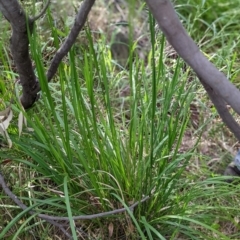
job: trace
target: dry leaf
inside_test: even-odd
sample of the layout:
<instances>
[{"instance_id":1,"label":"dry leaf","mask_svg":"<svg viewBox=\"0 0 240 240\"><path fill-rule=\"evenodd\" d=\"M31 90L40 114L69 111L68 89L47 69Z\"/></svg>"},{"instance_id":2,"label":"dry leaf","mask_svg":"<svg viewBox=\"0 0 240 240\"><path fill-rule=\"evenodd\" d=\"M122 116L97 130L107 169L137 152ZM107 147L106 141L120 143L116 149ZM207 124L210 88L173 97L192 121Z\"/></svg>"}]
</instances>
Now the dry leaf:
<instances>
[{"instance_id":1,"label":"dry leaf","mask_svg":"<svg viewBox=\"0 0 240 240\"><path fill-rule=\"evenodd\" d=\"M109 234L109 238L111 238L113 234L113 232L114 226L112 222L111 221L108 227Z\"/></svg>"},{"instance_id":2,"label":"dry leaf","mask_svg":"<svg viewBox=\"0 0 240 240\"><path fill-rule=\"evenodd\" d=\"M24 124L26 128L29 132L33 132L35 130L32 128L28 128L27 125L27 120L23 113L24 109L23 108L22 112L19 113L18 120L18 124L19 136L19 138L22 132L23 126Z\"/></svg>"},{"instance_id":3,"label":"dry leaf","mask_svg":"<svg viewBox=\"0 0 240 240\"><path fill-rule=\"evenodd\" d=\"M3 125L2 127L0 122L0 132L4 137L6 139L8 143L9 148L13 147L12 146L12 142L8 134L6 129L3 128Z\"/></svg>"},{"instance_id":4,"label":"dry leaf","mask_svg":"<svg viewBox=\"0 0 240 240\"><path fill-rule=\"evenodd\" d=\"M12 162L12 160L10 159L5 159L0 163L4 165L5 165Z\"/></svg>"},{"instance_id":5,"label":"dry leaf","mask_svg":"<svg viewBox=\"0 0 240 240\"><path fill-rule=\"evenodd\" d=\"M0 111L0 124L5 124L3 125L1 125L5 127L2 127L7 129L8 125L7 126L7 128L6 125L5 125L8 121L11 121L12 117L13 116L12 111L9 105L9 107L8 107L2 111Z\"/></svg>"},{"instance_id":6,"label":"dry leaf","mask_svg":"<svg viewBox=\"0 0 240 240\"><path fill-rule=\"evenodd\" d=\"M9 125L11 120L12 120L13 114L12 110L10 109L7 116L1 116L0 119L0 126L1 126L3 130L6 130L7 129Z\"/></svg>"},{"instance_id":7,"label":"dry leaf","mask_svg":"<svg viewBox=\"0 0 240 240\"><path fill-rule=\"evenodd\" d=\"M8 143L9 148L13 147L12 146L12 142L7 132L7 129L13 117L13 113L11 108L10 106L8 107L2 111L0 111L0 134L2 134L7 141Z\"/></svg>"},{"instance_id":8,"label":"dry leaf","mask_svg":"<svg viewBox=\"0 0 240 240\"><path fill-rule=\"evenodd\" d=\"M24 121L24 117L23 112L20 112L18 118L18 124L19 138L22 132L23 125Z\"/></svg>"}]
</instances>

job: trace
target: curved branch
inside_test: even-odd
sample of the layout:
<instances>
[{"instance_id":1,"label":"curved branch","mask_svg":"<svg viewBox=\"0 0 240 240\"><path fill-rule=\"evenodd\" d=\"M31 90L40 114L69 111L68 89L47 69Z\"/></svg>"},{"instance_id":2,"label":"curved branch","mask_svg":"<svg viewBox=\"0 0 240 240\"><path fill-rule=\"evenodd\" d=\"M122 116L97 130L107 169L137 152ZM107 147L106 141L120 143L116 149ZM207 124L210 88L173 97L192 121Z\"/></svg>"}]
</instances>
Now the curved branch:
<instances>
[{"instance_id":1,"label":"curved branch","mask_svg":"<svg viewBox=\"0 0 240 240\"><path fill-rule=\"evenodd\" d=\"M185 62L189 64L196 73L198 77L208 85L221 97L240 115L240 91L226 78L224 74L219 71L213 64L209 62L207 58L201 53L199 49L195 43L187 33L180 21L170 1L171 0L146 0L146 4L147 3L154 17L157 21L161 29L165 35L168 41L174 48L177 52L184 60Z\"/></svg>"},{"instance_id":2,"label":"curved branch","mask_svg":"<svg viewBox=\"0 0 240 240\"><path fill-rule=\"evenodd\" d=\"M56 53L54 57L51 62L51 64L49 68L47 74L47 78L50 82L52 78L55 74L59 65L62 60L67 54L76 40L76 39L78 35L85 23L88 15L95 1L96 0L85 0L81 5L79 10L76 16L73 27L72 27L70 32L68 36L60 48Z\"/></svg>"},{"instance_id":3,"label":"curved branch","mask_svg":"<svg viewBox=\"0 0 240 240\"><path fill-rule=\"evenodd\" d=\"M118 209L106 212L96 214L88 215L73 216L72 219L75 220L86 220L104 217L115 214L120 213L127 211L127 208L122 208ZM1 172L0 173L0 184L2 187L4 191L20 208L24 210L27 209L27 206L20 201L18 197L14 194L12 192L8 187L4 180L4 178ZM32 210L28 212L32 215L34 214L38 215L36 216L47 221L57 226L56 224L60 225L54 221L69 221L69 217L62 217L54 216L43 214L38 214L34 211ZM147 196L142 199L143 200L138 201L135 203L128 207L132 212L136 206L144 202L150 198L151 197Z\"/></svg>"},{"instance_id":4,"label":"curved branch","mask_svg":"<svg viewBox=\"0 0 240 240\"><path fill-rule=\"evenodd\" d=\"M34 73L31 60L29 54L29 46L27 22L29 28L30 34L33 29L33 23L29 21L23 9L17 0L0 0L0 10L5 17L10 23L12 28L12 35L10 41L10 47L14 62L16 66L20 78L20 82L22 86L22 95L20 99L22 104L25 109L30 108L36 100L38 96L35 90L40 89L39 84Z\"/></svg>"},{"instance_id":5,"label":"curved branch","mask_svg":"<svg viewBox=\"0 0 240 240\"><path fill-rule=\"evenodd\" d=\"M4 191L19 207L23 210L27 209L28 207L20 201L18 197L11 192L11 191L6 184L4 180L3 176L0 171L0 184L2 187ZM59 227L62 232L68 237L71 239L71 237L68 232L64 229L62 225L56 222L52 219L47 219L41 218L53 225ZM32 215L35 215L36 213L35 211L31 210L28 212Z\"/></svg>"},{"instance_id":6,"label":"curved branch","mask_svg":"<svg viewBox=\"0 0 240 240\"><path fill-rule=\"evenodd\" d=\"M240 128L239 124L235 121L233 117L229 112L223 99L216 94L210 86L205 83L205 82L200 79L201 82L208 94L210 98L217 110L219 114L223 121L228 127L239 141L240 141Z\"/></svg>"},{"instance_id":7,"label":"curved branch","mask_svg":"<svg viewBox=\"0 0 240 240\"><path fill-rule=\"evenodd\" d=\"M170 1L168 0L145 0L168 41L174 48L177 52L184 60L184 61L190 65L197 75L212 101L223 121L240 141L240 127L236 121L233 118L226 107L226 102L240 115L240 91L226 78L224 74L219 71L200 51L195 43L187 33L180 21Z\"/></svg>"},{"instance_id":8,"label":"curved branch","mask_svg":"<svg viewBox=\"0 0 240 240\"><path fill-rule=\"evenodd\" d=\"M50 0L48 0L46 4L42 10L39 14L33 17L30 17L30 21L33 22L37 20L44 14L45 14L46 11L49 6L50 2Z\"/></svg>"}]
</instances>

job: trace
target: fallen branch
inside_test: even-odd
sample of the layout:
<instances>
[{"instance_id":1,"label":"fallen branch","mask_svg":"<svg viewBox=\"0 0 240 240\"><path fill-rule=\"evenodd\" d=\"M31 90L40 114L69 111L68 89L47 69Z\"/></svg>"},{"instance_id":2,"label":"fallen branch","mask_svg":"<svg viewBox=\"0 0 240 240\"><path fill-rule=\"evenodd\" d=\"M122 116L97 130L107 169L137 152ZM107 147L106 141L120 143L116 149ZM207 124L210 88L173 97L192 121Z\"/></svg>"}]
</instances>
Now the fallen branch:
<instances>
[{"instance_id":1,"label":"fallen branch","mask_svg":"<svg viewBox=\"0 0 240 240\"><path fill-rule=\"evenodd\" d=\"M29 214L34 215L60 228L64 233L69 235L63 227L63 226L56 222L57 221L70 221L68 217L64 217L54 216L43 214L39 214L36 212L30 209ZM127 208L120 208L120 209L113 210L111 211L88 215L73 216L72 219L75 220L88 220L98 218L100 218L120 213L127 211ZM28 207L20 201L20 200L8 187L1 172L0 173L0 184L2 187L6 195L7 195L23 210L27 209ZM136 206L146 201L151 197L147 196L142 199L143 200L138 201L130 206L128 207L132 212Z\"/></svg>"}]
</instances>

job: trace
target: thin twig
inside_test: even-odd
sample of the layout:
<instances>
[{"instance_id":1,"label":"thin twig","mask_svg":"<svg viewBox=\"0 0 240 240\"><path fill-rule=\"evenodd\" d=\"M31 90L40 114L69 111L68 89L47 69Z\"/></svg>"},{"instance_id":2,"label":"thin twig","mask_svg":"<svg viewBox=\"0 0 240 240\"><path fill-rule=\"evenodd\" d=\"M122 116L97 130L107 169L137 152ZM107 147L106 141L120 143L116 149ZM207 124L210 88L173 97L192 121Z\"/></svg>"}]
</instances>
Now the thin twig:
<instances>
[{"instance_id":1,"label":"thin twig","mask_svg":"<svg viewBox=\"0 0 240 240\"><path fill-rule=\"evenodd\" d=\"M73 216L72 219L75 220L87 220L104 217L115 214L124 212L128 209L126 208L122 208L118 209L106 212L96 214L88 215ZM38 216L43 219L47 220L54 220L69 221L69 217L62 217L54 216L43 214L39 214ZM128 207L131 211L139 204L144 202L150 198L148 195L141 200Z\"/></svg>"},{"instance_id":2,"label":"thin twig","mask_svg":"<svg viewBox=\"0 0 240 240\"><path fill-rule=\"evenodd\" d=\"M30 20L32 22L33 22L37 20L44 14L45 14L46 11L50 3L50 0L48 0L46 4L42 10L39 14L33 17L30 17L29 21Z\"/></svg>"},{"instance_id":3,"label":"thin twig","mask_svg":"<svg viewBox=\"0 0 240 240\"><path fill-rule=\"evenodd\" d=\"M65 234L66 235L68 234L59 223L55 222L57 221L70 221L68 217L62 217L54 216L43 214L37 214L35 211L31 210L28 212L32 215L36 214L35 215L40 218L60 228ZM104 217L115 214L120 213L127 211L127 208L119 208L121 209L118 209L106 212L96 214L88 215L73 216L71 220L86 220ZM19 199L8 187L4 180L4 178L1 172L0 173L0 184L2 187L4 191L20 208L24 210L28 208L25 204L22 203ZM143 200L138 201L130 206L128 207L132 212L136 206L144 202L150 198L151 197L147 196L142 199Z\"/></svg>"},{"instance_id":4,"label":"thin twig","mask_svg":"<svg viewBox=\"0 0 240 240\"><path fill-rule=\"evenodd\" d=\"M86 21L88 15L95 1L96 0L85 0L81 5L79 10L77 14L72 28L69 34L60 48L56 53L52 60L49 68L47 72L47 78L49 82L55 74L59 65L62 60L67 54L71 48L73 44L74 44L79 33L83 27Z\"/></svg>"}]
</instances>

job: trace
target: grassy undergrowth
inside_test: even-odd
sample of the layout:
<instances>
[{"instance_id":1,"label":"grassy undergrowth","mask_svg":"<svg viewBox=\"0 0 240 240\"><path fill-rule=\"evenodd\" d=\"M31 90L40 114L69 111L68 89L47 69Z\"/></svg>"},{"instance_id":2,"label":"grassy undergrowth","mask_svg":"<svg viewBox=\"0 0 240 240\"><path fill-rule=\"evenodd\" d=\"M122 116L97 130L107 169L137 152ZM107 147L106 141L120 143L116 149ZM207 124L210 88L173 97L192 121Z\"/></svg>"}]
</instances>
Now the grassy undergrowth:
<instances>
[{"instance_id":1,"label":"grassy undergrowth","mask_svg":"<svg viewBox=\"0 0 240 240\"><path fill-rule=\"evenodd\" d=\"M209 107L209 103L190 69L178 58L170 59L166 57L165 50L166 41L162 35L155 32L154 22L150 16L150 31L152 47L148 57L150 61L146 64L135 56L130 56L129 67L120 69L112 59L104 34L97 43L93 41L90 31L85 32L88 43L88 47L74 46L66 59L61 65L54 82L47 84L45 76L45 44L41 42L41 37L35 32L31 39L31 53L36 65L36 73L39 77L42 90L40 99L32 109L25 113L28 124L34 131L25 130L19 139L16 125L12 124L9 130L13 144L13 149L1 149L0 156L2 161L1 170L12 191L30 208L23 212L2 192L0 196L1 205L0 230L0 239L68 239L59 229L34 215L26 214L27 210L32 209L38 213L56 216L68 216L69 220L66 228L65 222L59 221L74 239L239 239L238 213L239 205L239 186L232 186L224 182L222 177L208 170L207 163L199 146L201 136L212 121L216 120L216 112ZM198 10L187 19L181 5L176 8L191 34L198 32L197 39L206 39L204 50L209 57L231 77L237 81L237 64L236 49L238 42L232 34L232 42L222 48L222 39L232 32L217 29L213 35L204 34L212 29L210 14L207 10L210 5L196 8L190 0L188 6ZM190 110L192 101L196 101L204 112L208 112L195 131L191 124L192 116ZM73 220L73 216L88 215L119 209L126 207L125 212L88 220ZM51 12L48 16L52 32L52 43L58 46L60 38L51 22ZM191 131L196 142L183 149L184 137ZM201 31L191 20L199 19L208 23L207 28ZM220 138L218 131L213 131L223 125L216 121L216 126L211 125L213 138ZM147 196L150 198L132 209L128 207ZM193 163L193 159L201 161L197 168ZM13 105L15 113L21 111L17 105ZM9 70L6 59L3 65ZM210 38L217 42L212 44ZM217 54L211 51L216 48Z\"/></svg>"}]
</instances>

